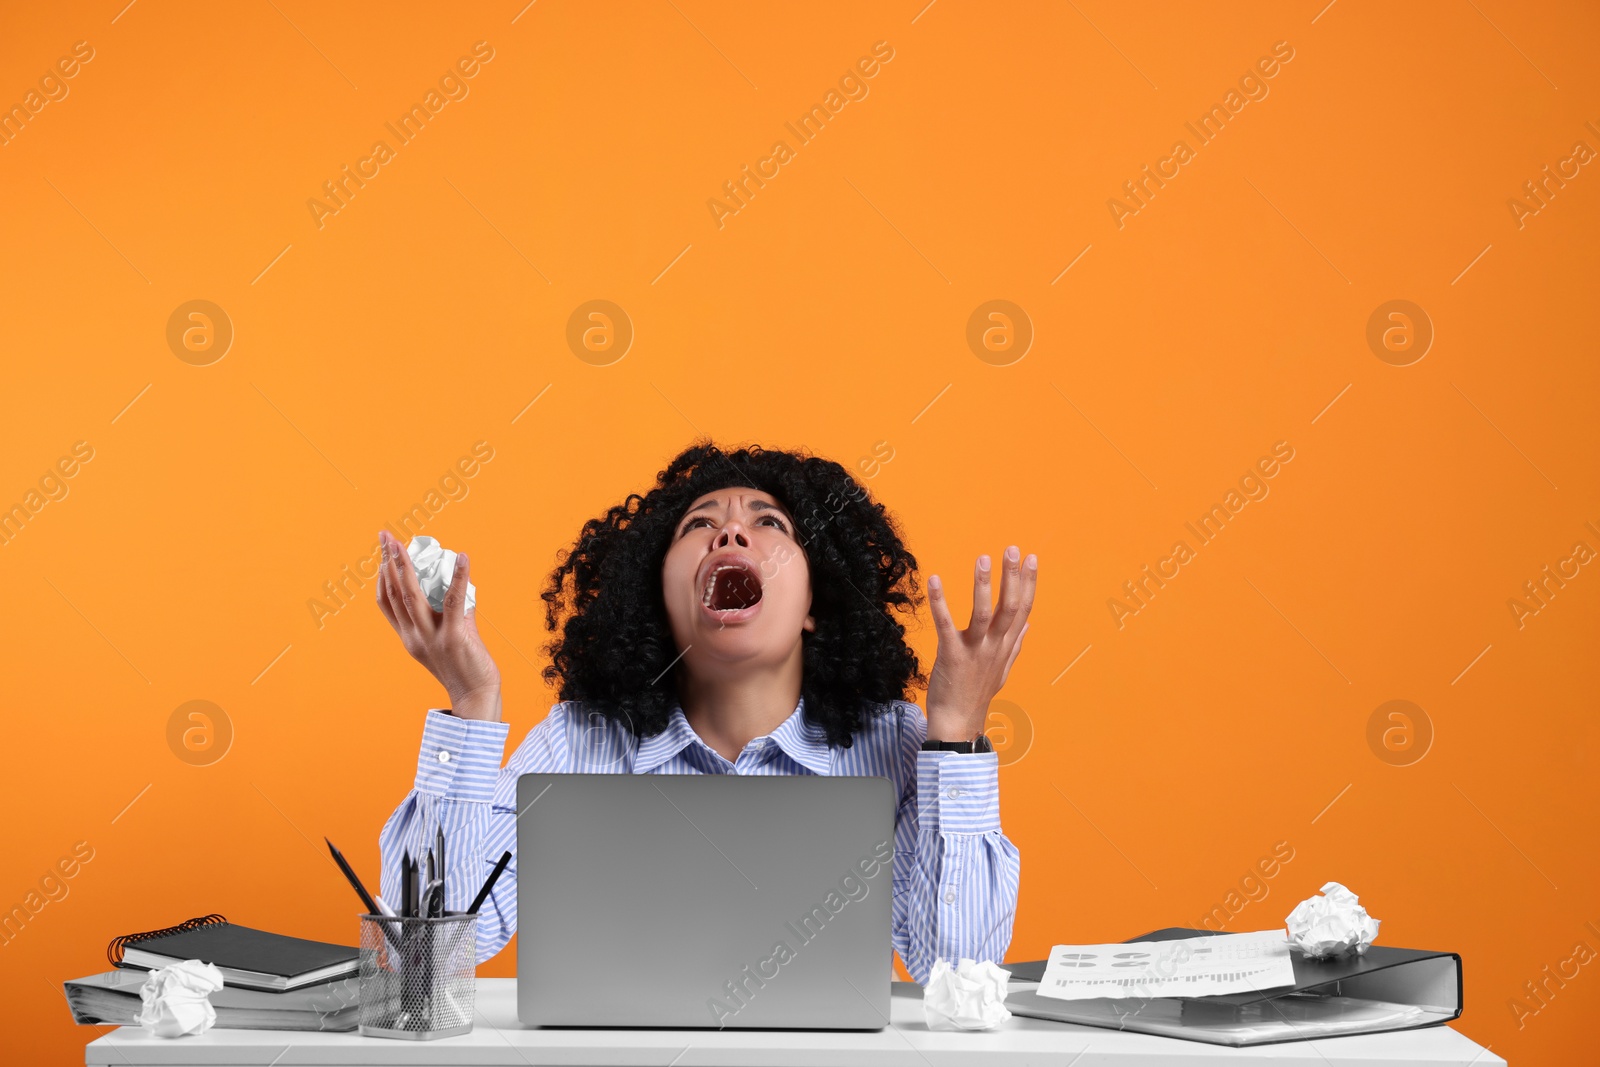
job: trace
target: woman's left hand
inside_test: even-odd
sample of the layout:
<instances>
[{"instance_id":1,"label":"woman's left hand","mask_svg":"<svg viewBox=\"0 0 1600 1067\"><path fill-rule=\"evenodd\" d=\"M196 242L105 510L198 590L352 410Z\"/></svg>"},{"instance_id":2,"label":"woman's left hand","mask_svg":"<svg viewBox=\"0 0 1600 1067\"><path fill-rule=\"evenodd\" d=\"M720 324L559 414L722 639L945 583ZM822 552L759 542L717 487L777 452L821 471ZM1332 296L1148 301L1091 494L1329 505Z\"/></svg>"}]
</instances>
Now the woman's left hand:
<instances>
[{"instance_id":1,"label":"woman's left hand","mask_svg":"<svg viewBox=\"0 0 1600 1067\"><path fill-rule=\"evenodd\" d=\"M938 648L927 695L928 740L971 741L983 730L989 704L1003 686L1020 648L1034 598L1037 576L1037 557L1031 554L1022 562L1017 546L1009 546L1004 556L998 608L991 605L989 556L980 556L975 571L973 610L968 628L957 630L937 574L928 581L930 604L938 636Z\"/></svg>"}]
</instances>

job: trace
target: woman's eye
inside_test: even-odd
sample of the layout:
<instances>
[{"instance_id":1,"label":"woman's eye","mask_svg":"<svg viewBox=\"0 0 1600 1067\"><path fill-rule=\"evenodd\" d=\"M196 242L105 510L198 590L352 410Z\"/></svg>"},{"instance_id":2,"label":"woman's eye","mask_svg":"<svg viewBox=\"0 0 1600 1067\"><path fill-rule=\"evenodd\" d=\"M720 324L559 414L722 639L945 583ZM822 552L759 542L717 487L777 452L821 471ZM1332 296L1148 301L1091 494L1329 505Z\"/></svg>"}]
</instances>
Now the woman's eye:
<instances>
[{"instance_id":1,"label":"woman's eye","mask_svg":"<svg viewBox=\"0 0 1600 1067\"><path fill-rule=\"evenodd\" d=\"M788 527L779 517L771 515L764 515L757 519L755 523L769 522L783 532L788 533ZM711 523L706 516L698 516L687 521L680 530L680 534L685 534L696 527L697 523Z\"/></svg>"}]
</instances>

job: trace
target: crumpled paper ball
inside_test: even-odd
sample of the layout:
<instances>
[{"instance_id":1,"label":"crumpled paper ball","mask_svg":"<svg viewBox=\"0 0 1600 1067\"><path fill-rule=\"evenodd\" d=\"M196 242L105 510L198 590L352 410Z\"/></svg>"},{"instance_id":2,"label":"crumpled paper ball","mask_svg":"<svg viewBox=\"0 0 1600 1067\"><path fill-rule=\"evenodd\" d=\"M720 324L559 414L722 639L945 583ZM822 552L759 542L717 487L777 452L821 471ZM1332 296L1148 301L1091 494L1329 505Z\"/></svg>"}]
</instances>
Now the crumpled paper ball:
<instances>
[{"instance_id":1,"label":"crumpled paper ball","mask_svg":"<svg viewBox=\"0 0 1600 1067\"><path fill-rule=\"evenodd\" d=\"M443 549L437 540L428 536L417 536L411 541L407 551L416 570L420 586L433 610L443 613L444 599L453 577L457 553L450 550ZM465 610L472 611L475 607L475 586L469 582L467 587Z\"/></svg>"},{"instance_id":2,"label":"crumpled paper ball","mask_svg":"<svg viewBox=\"0 0 1600 1067\"><path fill-rule=\"evenodd\" d=\"M223 988L223 976L216 966L196 959L176 963L150 971L140 991L143 1006L137 1019L141 1027L157 1037L173 1038L192 1033L203 1033L214 1025L217 1013L209 1000L210 993Z\"/></svg>"},{"instance_id":3,"label":"crumpled paper ball","mask_svg":"<svg viewBox=\"0 0 1600 1067\"><path fill-rule=\"evenodd\" d=\"M1305 958L1327 959L1364 954L1378 934L1380 921L1371 917L1359 903L1357 895L1340 883L1328 882L1320 888L1321 896L1313 896L1299 903L1286 918L1287 934L1292 946L1301 950Z\"/></svg>"},{"instance_id":4,"label":"crumpled paper ball","mask_svg":"<svg viewBox=\"0 0 1600 1067\"><path fill-rule=\"evenodd\" d=\"M937 958L932 968L923 997L926 1024L930 1030L992 1030L1012 1015L1004 1005L1010 973L990 961L963 959L954 968L945 958Z\"/></svg>"}]
</instances>

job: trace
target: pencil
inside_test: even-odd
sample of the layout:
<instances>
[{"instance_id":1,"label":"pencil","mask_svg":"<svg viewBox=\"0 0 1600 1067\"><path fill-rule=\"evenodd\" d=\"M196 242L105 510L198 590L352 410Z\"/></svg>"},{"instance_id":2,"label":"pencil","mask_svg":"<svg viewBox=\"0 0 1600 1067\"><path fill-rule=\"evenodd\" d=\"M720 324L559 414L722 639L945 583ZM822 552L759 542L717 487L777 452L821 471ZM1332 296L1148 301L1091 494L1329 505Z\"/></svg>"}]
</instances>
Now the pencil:
<instances>
[{"instance_id":1,"label":"pencil","mask_svg":"<svg viewBox=\"0 0 1600 1067\"><path fill-rule=\"evenodd\" d=\"M370 914L381 914L375 901L370 895L341 852L325 836L325 840L335 861L344 875L358 895Z\"/></svg>"},{"instance_id":2,"label":"pencil","mask_svg":"<svg viewBox=\"0 0 1600 1067\"><path fill-rule=\"evenodd\" d=\"M482 905L488 897L493 887L512 857L512 852L508 850L503 853L467 911L469 915L477 913Z\"/></svg>"}]
</instances>

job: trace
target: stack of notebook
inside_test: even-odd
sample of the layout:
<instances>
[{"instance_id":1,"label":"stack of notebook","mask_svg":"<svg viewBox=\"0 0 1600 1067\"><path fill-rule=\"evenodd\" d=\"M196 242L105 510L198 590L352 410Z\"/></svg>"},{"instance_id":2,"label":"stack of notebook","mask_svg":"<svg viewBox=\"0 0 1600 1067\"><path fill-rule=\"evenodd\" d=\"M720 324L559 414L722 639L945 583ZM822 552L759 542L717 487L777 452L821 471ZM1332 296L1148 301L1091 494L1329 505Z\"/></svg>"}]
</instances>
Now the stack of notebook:
<instances>
[{"instance_id":1,"label":"stack of notebook","mask_svg":"<svg viewBox=\"0 0 1600 1067\"><path fill-rule=\"evenodd\" d=\"M227 922L221 915L209 915L163 930L118 937L108 947L108 958L120 969L66 982L65 992L77 1023L135 1025L142 1005L139 991L151 969L195 958L215 965L223 976L224 988L210 995L219 1028L353 1031L357 1026L359 953L356 948L279 935Z\"/></svg>"}]
</instances>

